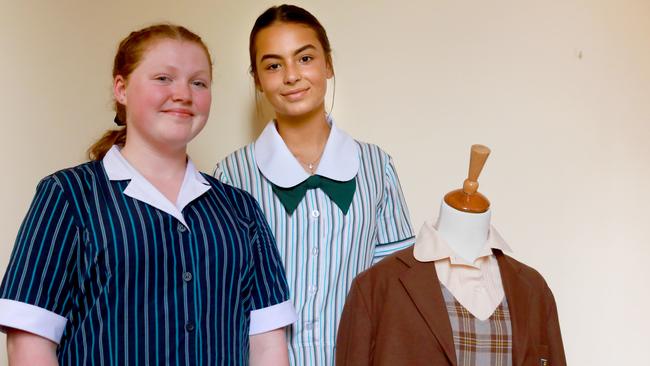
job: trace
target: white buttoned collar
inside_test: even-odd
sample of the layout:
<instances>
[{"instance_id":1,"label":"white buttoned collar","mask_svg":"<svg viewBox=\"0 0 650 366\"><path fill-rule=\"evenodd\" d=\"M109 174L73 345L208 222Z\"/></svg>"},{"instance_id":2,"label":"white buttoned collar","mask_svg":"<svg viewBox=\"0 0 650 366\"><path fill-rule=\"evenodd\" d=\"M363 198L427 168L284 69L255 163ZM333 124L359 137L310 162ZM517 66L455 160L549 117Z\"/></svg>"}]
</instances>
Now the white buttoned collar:
<instances>
[{"instance_id":1,"label":"white buttoned collar","mask_svg":"<svg viewBox=\"0 0 650 366\"><path fill-rule=\"evenodd\" d=\"M431 223L425 222L417 236L414 248L414 255L418 261L425 262L438 261L449 257L451 264L467 264L466 261L456 254L452 249L439 235L436 227ZM507 252L512 252L510 247L494 227L490 226L487 239L486 244L477 258L493 255L492 249L498 249Z\"/></svg>"},{"instance_id":2,"label":"white buttoned collar","mask_svg":"<svg viewBox=\"0 0 650 366\"><path fill-rule=\"evenodd\" d=\"M303 168L290 151L277 131L275 121L270 121L255 142L254 147L255 160L258 168L267 179L276 185L285 188L292 187L306 180L310 175ZM360 164L360 152L359 147L355 140L343 131L337 128L335 124L330 119L331 130L317 169L314 174L329 178L338 181L349 181L357 175Z\"/></svg>"},{"instance_id":3,"label":"white buttoned collar","mask_svg":"<svg viewBox=\"0 0 650 366\"><path fill-rule=\"evenodd\" d=\"M173 203L168 199L132 166L122 155L119 148L114 145L106 154L102 161L103 165L108 177L110 181L127 180L131 180L124 191L125 195L146 203L178 219L185 227L189 228L182 214L184 207L210 189L210 184L197 170L188 156L186 170L176 203Z\"/></svg>"}]
</instances>

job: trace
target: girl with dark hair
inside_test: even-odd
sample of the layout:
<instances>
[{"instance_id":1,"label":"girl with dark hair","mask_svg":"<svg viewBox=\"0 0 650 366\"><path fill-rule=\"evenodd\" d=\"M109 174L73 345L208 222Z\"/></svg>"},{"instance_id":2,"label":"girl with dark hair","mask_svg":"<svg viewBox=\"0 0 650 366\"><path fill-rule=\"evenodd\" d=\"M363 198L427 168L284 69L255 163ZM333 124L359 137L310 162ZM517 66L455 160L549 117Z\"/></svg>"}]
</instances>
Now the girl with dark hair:
<instances>
[{"instance_id":1,"label":"girl with dark hair","mask_svg":"<svg viewBox=\"0 0 650 366\"><path fill-rule=\"evenodd\" d=\"M333 365L335 340L339 320L351 282L357 274L388 254L413 244L409 215L391 157L375 145L357 141L341 130L326 113L324 101L328 80L334 76L330 44L324 28L312 14L297 6L281 5L267 10L257 18L250 35L249 43L251 71L257 90L264 95L275 111L275 117L266 127L256 141L231 154L215 166L215 176L225 182L250 192L260 203L273 231L285 267L294 305L300 317L289 333L289 358L292 365Z\"/></svg>"},{"instance_id":2,"label":"girl with dark hair","mask_svg":"<svg viewBox=\"0 0 650 366\"><path fill-rule=\"evenodd\" d=\"M119 130L110 131L89 149L90 162L49 175L39 183L34 200L20 229L9 265L0 287L0 327L7 332L8 357L11 365L101 364L120 365L248 365L288 365L284 327L296 319L274 238L257 203L250 195L198 172L186 154L187 145L203 128L208 118L211 101L212 65L207 47L197 35L180 26L159 24L132 33L119 44L113 71L113 87Z\"/></svg>"}]
</instances>

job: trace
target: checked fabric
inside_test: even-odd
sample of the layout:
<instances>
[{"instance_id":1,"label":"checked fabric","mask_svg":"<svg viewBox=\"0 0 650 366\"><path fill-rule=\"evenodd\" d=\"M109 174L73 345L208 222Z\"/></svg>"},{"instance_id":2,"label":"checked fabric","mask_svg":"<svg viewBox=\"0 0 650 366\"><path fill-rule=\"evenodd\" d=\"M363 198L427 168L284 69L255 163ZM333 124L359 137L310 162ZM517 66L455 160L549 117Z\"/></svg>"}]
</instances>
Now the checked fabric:
<instances>
[{"instance_id":1,"label":"checked fabric","mask_svg":"<svg viewBox=\"0 0 650 366\"><path fill-rule=\"evenodd\" d=\"M512 366L512 335L511 320L506 297L487 320L482 321L475 317L460 304L446 287L441 284L443 294L452 329L458 366Z\"/></svg>"}]
</instances>

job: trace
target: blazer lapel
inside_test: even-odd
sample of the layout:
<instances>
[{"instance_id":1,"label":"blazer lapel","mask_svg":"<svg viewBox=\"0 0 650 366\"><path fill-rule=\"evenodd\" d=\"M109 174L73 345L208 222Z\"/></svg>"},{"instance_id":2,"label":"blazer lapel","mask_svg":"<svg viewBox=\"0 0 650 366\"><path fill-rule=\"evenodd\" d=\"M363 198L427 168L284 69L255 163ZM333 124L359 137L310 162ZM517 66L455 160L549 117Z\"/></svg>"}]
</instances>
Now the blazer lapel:
<instances>
[{"instance_id":1,"label":"blazer lapel","mask_svg":"<svg viewBox=\"0 0 650 366\"><path fill-rule=\"evenodd\" d=\"M528 305L531 292L530 286L519 277L519 270L515 268L510 259L499 250L493 250L498 262L503 285L511 317L513 350L513 366L522 365L527 347L528 335Z\"/></svg>"},{"instance_id":2,"label":"blazer lapel","mask_svg":"<svg viewBox=\"0 0 650 366\"><path fill-rule=\"evenodd\" d=\"M412 255L412 251L408 251L399 258L411 268L400 276L400 280L407 292L409 296L416 306L430 329L442 347L450 363L455 366L457 365L457 361L450 322L433 262L422 263L415 260Z\"/></svg>"}]
</instances>

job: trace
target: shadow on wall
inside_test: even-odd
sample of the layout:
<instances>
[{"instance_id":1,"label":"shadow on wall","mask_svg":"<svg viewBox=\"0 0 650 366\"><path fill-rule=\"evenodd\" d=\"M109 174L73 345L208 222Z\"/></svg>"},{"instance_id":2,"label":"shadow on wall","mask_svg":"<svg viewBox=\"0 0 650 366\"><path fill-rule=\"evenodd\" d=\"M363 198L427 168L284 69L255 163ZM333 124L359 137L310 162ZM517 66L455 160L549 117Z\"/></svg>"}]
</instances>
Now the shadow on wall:
<instances>
[{"instance_id":1,"label":"shadow on wall","mask_svg":"<svg viewBox=\"0 0 650 366\"><path fill-rule=\"evenodd\" d=\"M250 121L249 128L249 141L255 141L270 120L274 118L274 111L271 105L261 93L256 90L254 92L255 97L250 100L250 104L248 110L248 120Z\"/></svg>"}]
</instances>

